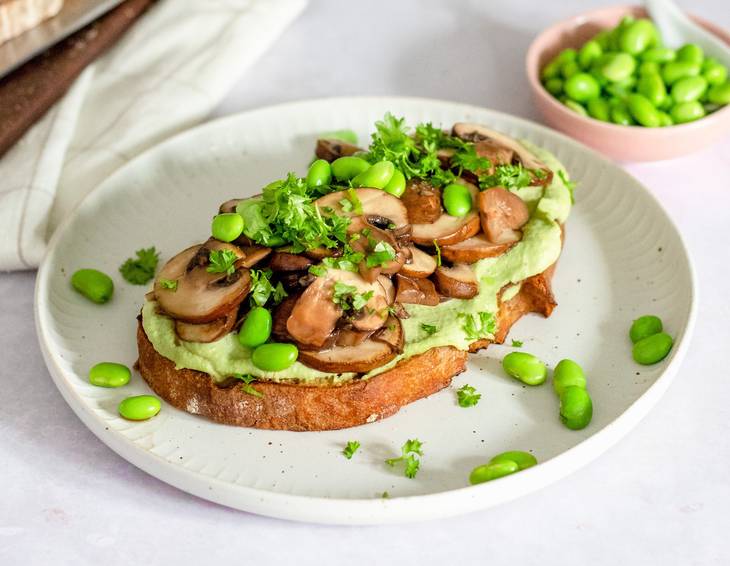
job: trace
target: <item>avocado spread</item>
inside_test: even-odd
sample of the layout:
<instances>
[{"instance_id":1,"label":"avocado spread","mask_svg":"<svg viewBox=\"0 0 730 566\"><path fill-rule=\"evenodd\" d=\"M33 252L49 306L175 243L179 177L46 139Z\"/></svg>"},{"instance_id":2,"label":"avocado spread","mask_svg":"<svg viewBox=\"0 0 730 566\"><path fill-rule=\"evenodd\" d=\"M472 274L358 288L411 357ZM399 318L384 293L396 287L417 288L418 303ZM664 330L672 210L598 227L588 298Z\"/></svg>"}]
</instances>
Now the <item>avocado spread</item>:
<instances>
[{"instance_id":1,"label":"avocado spread","mask_svg":"<svg viewBox=\"0 0 730 566\"><path fill-rule=\"evenodd\" d=\"M386 365L376 369L361 378L366 379L393 367L401 360L440 346L454 346L465 351L474 339L464 327L470 315L479 327L480 313L497 313L499 292L504 290L503 300L508 300L518 292L520 282L545 270L557 260L561 251L561 224L565 222L571 209L571 190L566 186L567 172L552 154L527 142L520 142L541 159L554 173L551 183L546 187L533 186L512 190L527 203L531 214L529 222L524 226L522 239L506 253L494 258L483 259L472 265L480 284L480 291L474 298L467 300L452 299L433 307L418 305L404 305L410 316L402 321L406 340L403 353ZM284 371L264 372L254 366L251 360L252 350L241 345L233 332L212 343L201 343L181 341L175 333L173 320L157 312L156 302L147 301L142 308L143 327L156 352L175 362L176 367L202 371L209 374L213 380L220 381L234 374L250 374L261 380L270 380L288 383L341 383L351 379L356 375L351 373L333 375L312 369L298 362ZM482 333L479 337L492 337L494 327L491 332Z\"/></svg>"}]
</instances>

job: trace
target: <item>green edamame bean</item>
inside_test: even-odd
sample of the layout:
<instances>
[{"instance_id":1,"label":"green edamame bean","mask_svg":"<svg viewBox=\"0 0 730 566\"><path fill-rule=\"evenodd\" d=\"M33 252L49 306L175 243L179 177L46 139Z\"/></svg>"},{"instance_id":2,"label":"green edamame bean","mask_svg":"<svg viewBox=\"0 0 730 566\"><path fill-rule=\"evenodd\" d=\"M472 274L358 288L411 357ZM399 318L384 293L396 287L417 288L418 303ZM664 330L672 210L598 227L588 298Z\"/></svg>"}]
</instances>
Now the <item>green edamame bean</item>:
<instances>
[{"instance_id":1,"label":"green edamame bean","mask_svg":"<svg viewBox=\"0 0 730 566\"><path fill-rule=\"evenodd\" d=\"M644 61L640 63L637 70L639 75L642 76L653 74L660 74L660 68L658 63L651 61Z\"/></svg>"},{"instance_id":2,"label":"green edamame bean","mask_svg":"<svg viewBox=\"0 0 730 566\"><path fill-rule=\"evenodd\" d=\"M566 48L557 55L556 60L562 65L569 62L574 62L577 57L577 53L576 49L570 48Z\"/></svg>"},{"instance_id":3,"label":"green edamame bean","mask_svg":"<svg viewBox=\"0 0 730 566\"><path fill-rule=\"evenodd\" d=\"M603 50L600 44L594 40L589 40L579 49L577 56L577 63L585 70L589 69L593 62L603 54Z\"/></svg>"},{"instance_id":4,"label":"green edamame bean","mask_svg":"<svg viewBox=\"0 0 730 566\"><path fill-rule=\"evenodd\" d=\"M652 22L647 19L638 19L629 25L620 33L618 42L621 51L634 55L637 55L642 52L653 42L656 35L656 30Z\"/></svg>"},{"instance_id":5,"label":"green edamame bean","mask_svg":"<svg viewBox=\"0 0 730 566\"><path fill-rule=\"evenodd\" d=\"M701 47L696 44L689 43L682 46L676 53L676 59L679 61L684 61L698 65L702 64L704 57L704 53Z\"/></svg>"},{"instance_id":6,"label":"green edamame bean","mask_svg":"<svg viewBox=\"0 0 730 566\"><path fill-rule=\"evenodd\" d=\"M635 123L625 103L621 102L620 104L615 104L611 110L611 122L621 125L626 125L626 126L635 124Z\"/></svg>"},{"instance_id":7,"label":"green edamame bean","mask_svg":"<svg viewBox=\"0 0 730 566\"><path fill-rule=\"evenodd\" d=\"M658 112L660 119L660 127L665 127L673 125L674 123L670 115L663 111L659 110Z\"/></svg>"},{"instance_id":8,"label":"green edamame bean","mask_svg":"<svg viewBox=\"0 0 730 566\"><path fill-rule=\"evenodd\" d=\"M631 116L640 124L647 127L657 127L661 124L657 109L654 106L647 98L639 94L631 94L625 99Z\"/></svg>"},{"instance_id":9,"label":"green edamame bean","mask_svg":"<svg viewBox=\"0 0 730 566\"><path fill-rule=\"evenodd\" d=\"M122 364L110 362L101 362L93 366L89 371L89 382L96 386L110 388L120 387L126 385L130 380L131 376L131 372L129 368Z\"/></svg>"},{"instance_id":10,"label":"green edamame bean","mask_svg":"<svg viewBox=\"0 0 730 566\"><path fill-rule=\"evenodd\" d=\"M560 396L560 418L562 423L568 428L572 430L579 430L585 428L591 421L593 412L592 401L589 394L585 389L574 386L567 386L562 392Z\"/></svg>"},{"instance_id":11,"label":"green edamame bean","mask_svg":"<svg viewBox=\"0 0 730 566\"><path fill-rule=\"evenodd\" d=\"M345 156L339 158L332 162L331 167L332 174L338 181L348 181L367 170L371 165L365 160L359 157L351 156Z\"/></svg>"},{"instance_id":12,"label":"green edamame bean","mask_svg":"<svg viewBox=\"0 0 730 566\"><path fill-rule=\"evenodd\" d=\"M727 68L716 60L708 57L704 62L702 66L702 75L707 81L709 85L716 85L724 83L727 80L728 72Z\"/></svg>"},{"instance_id":13,"label":"green edamame bean","mask_svg":"<svg viewBox=\"0 0 730 566\"><path fill-rule=\"evenodd\" d=\"M664 332L660 332L639 340L634 345L632 351L633 359L638 363L644 365L651 365L657 363L665 358L669 353L673 345L673 338Z\"/></svg>"},{"instance_id":14,"label":"green edamame bean","mask_svg":"<svg viewBox=\"0 0 730 566\"><path fill-rule=\"evenodd\" d=\"M513 461L506 461L497 463L484 465L474 468L472 471L469 479L471 484L474 485L494 480L519 471L519 467L517 463Z\"/></svg>"},{"instance_id":15,"label":"green edamame bean","mask_svg":"<svg viewBox=\"0 0 730 566\"><path fill-rule=\"evenodd\" d=\"M535 356L525 352L511 352L505 356L502 362L503 368L508 375L528 385L539 385L545 382L547 375L546 365Z\"/></svg>"},{"instance_id":16,"label":"green edamame bean","mask_svg":"<svg viewBox=\"0 0 730 566\"><path fill-rule=\"evenodd\" d=\"M548 63L544 66L541 72L541 79L544 81L554 78L559 77L561 69L561 62L555 58Z\"/></svg>"},{"instance_id":17,"label":"green edamame bean","mask_svg":"<svg viewBox=\"0 0 730 566\"><path fill-rule=\"evenodd\" d=\"M594 36L592 40L599 44L602 50L607 50L609 46L609 42L610 32L609 30L604 30L599 32Z\"/></svg>"},{"instance_id":18,"label":"green edamame bean","mask_svg":"<svg viewBox=\"0 0 730 566\"><path fill-rule=\"evenodd\" d=\"M307 186L310 188L315 188L321 186L328 186L331 184L332 176L332 169L330 163L322 159L317 159L310 165L306 179Z\"/></svg>"},{"instance_id":19,"label":"green edamame bean","mask_svg":"<svg viewBox=\"0 0 730 566\"><path fill-rule=\"evenodd\" d=\"M243 231L244 223L242 216L237 213L222 213L215 216L212 221L211 232L214 238L224 242L231 242L239 237Z\"/></svg>"},{"instance_id":20,"label":"green edamame bean","mask_svg":"<svg viewBox=\"0 0 730 566\"><path fill-rule=\"evenodd\" d=\"M238 335L239 343L245 347L253 348L265 343L270 338L272 327L272 317L269 310L260 306L251 309L244 320Z\"/></svg>"},{"instance_id":21,"label":"green edamame bean","mask_svg":"<svg viewBox=\"0 0 730 566\"><path fill-rule=\"evenodd\" d=\"M545 81L544 85L547 91L556 96L562 93L563 89L563 80L559 78L555 77Z\"/></svg>"},{"instance_id":22,"label":"green edamame bean","mask_svg":"<svg viewBox=\"0 0 730 566\"><path fill-rule=\"evenodd\" d=\"M610 111L609 102L602 98L595 98L587 101L587 110L589 115L594 118L603 121L610 122Z\"/></svg>"},{"instance_id":23,"label":"green edamame bean","mask_svg":"<svg viewBox=\"0 0 730 566\"><path fill-rule=\"evenodd\" d=\"M680 124L690 122L702 118L705 114L704 108L700 102L696 101L692 101L674 105L670 111L670 115L675 124Z\"/></svg>"},{"instance_id":24,"label":"green edamame bean","mask_svg":"<svg viewBox=\"0 0 730 566\"><path fill-rule=\"evenodd\" d=\"M707 101L713 104L722 105L730 104L730 81L721 84L712 86L707 93Z\"/></svg>"},{"instance_id":25,"label":"green edamame bean","mask_svg":"<svg viewBox=\"0 0 730 566\"><path fill-rule=\"evenodd\" d=\"M613 97L621 99L625 99L630 93L631 89L616 83L609 83L605 88L607 94Z\"/></svg>"},{"instance_id":26,"label":"green edamame bean","mask_svg":"<svg viewBox=\"0 0 730 566\"><path fill-rule=\"evenodd\" d=\"M366 187L384 189L392 178L395 168L392 162L388 161L381 161L376 163L352 179L352 185L356 187Z\"/></svg>"},{"instance_id":27,"label":"green edamame bean","mask_svg":"<svg viewBox=\"0 0 730 566\"><path fill-rule=\"evenodd\" d=\"M124 419L136 421L146 420L158 414L161 408L161 402L157 397L150 395L140 395L126 398L118 405L118 412Z\"/></svg>"},{"instance_id":28,"label":"green edamame bean","mask_svg":"<svg viewBox=\"0 0 730 566\"><path fill-rule=\"evenodd\" d=\"M469 213L473 207L472 196L468 188L463 184L453 183L446 186L443 190L443 195L442 200L447 213L452 216L458 217L462 217Z\"/></svg>"},{"instance_id":29,"label":"green edamame bean","mask_svg":"<svg viewBox=\"0 0 730 566\"><path fill-rule=\"evenodd\" d=\"M582 71L581 70L580 67L576 61L568 61L561 66L561 74L564 79L568 79L572 76Z\"/></svg>"},{"instance_id":30,"label":"green edamame bean","mask_svg":"<svg viewBox=\"0 0 730 566\"><path fill-rule=\"evenodd\" d=\"M643 62L664 63L675 60L676 56L676 53L673 49L665 47L653 47L648 49L641 54L641 58Z\"/></svg>"},{"instance_id":31,"label":"green edamame bean","mask_svg":"<svg viewBox=\"0 0 730 566\"><path fill-rule=\"evenodd\" d=\"M588 116L586 109L579 103L569 99L564 101L564 105L573 111L582 116Z\"/></svg>"},{"instance_id":32,"label":"green edamame bean","mask_svg":"<svg viewBox=\"0 0 730 566\"><path fill-rule=\"evenodd\" d=\"M707 82L705 78L701 76L694 77L686 77L675 82L672 86L671 93L673 100L677 103L690 102L699 99L705 92L707 88Z\"/></svg>"},{"instance_id":33,"label":"green edamame bean","mask_svg":"<svg viewBox=\"0 0 730 566\"><path fill-rule=\"evenodd\" d=\"M614 82L623 80L629 77L634 71L636 67L636 61L629 53L611 53L604 61L600 69L600 74L610 81Z\"/></svg>"},{"instance_id":34,"label":"green edamame bean","mask_svg":"<svg viewBox=\"0 0 730 566\"><path fill-rule=\"evenodd\" d=\"M71 276L71 284L74 289L90 300L98 304L106 303L113 296L114 287L112 279L103 272L93 269L79 269Z\"/></svg>"},{"instance_id":35,"label":"green edamame bean","mask_svg":"<svg viewBox=\"0 0 730 566\"><path fill-rule=\"evenodd\" d=\"M267 343L259 346L253 351L252 358L252 362L256 367L265 371L280 371L288 368L296 362L298 355L298 349L294 344L284 343Z\"/></svg>"},{"instance_id":36,"label":"green edamame bean","mask_svg":"<svg viewBox=\"0 0 730 566\"><path fill-rule=\"evenodd\" d=\"M630 328L629 336L633 344L644 338L662 332L663 328L663 323L659 317L652 315L644 315L634 320Z\"/></svg>"},{"instance_id":37,"label":"green edamame bean","mask_svg":"<svg viewBox=\"0 0 730 566\"><path fill-rule=\"evenodd\" d=\"M493 464L511 461L517 464L519 471L523 470L538 464L537 459L530 453L522 451L508 451L497 455L490 460L488 464Z\"/></svg>"},{"instance_id":38,"label":"green edamame bean","mask_svg":"<svg viewBox=\"0 0 730 566\"><path fill-rule=\"evenodd\" d=\"M572 360L568 359L562 359L556 366L553 372L553 386L556 393L560 396L566 387L573 386L586 389L586 378L581 366Z\"/></svg>"},{"instance_id":39,"label":"green edamame bean","mask_svg":"<svg viewBox=\"0 0 730 566\"><path fill-rule=\"evenodd\" d=\"M566 80L564 84L564 89L568 97L578 102L583 102L596 97L600 94L600 86L592 75L585 73L576 73Z\"/></svg>"},{"instance_id":40,"label":"green edamame bean","mask_svg":"<svg viewBox=\"0 0 730 566\"><path fill-rule=\"evenodd\" d=\"M696 76L700 74L700 65L691 62L678 60L676 61L668 62L663 67L661 73L662 77L667 85L671 85L682 78Z\"/></svg>"},{"instance_id":41,"label":"green edamame bean","mask_svg":"<svg viewBox=\"0 0 730 566\"><path fill-rule=\"evenodd\" d=\"M637 92L645 97L655 106L660 106L667 97L667 93L666 88L662 79L657 73L642 75L637 83Z\"/></svg>"},{"instance_id":42,"label":"green edamame bean","mask_svg":"<svg viewBox=\"0 0 730 566\"><path fill-rule=\"evenodd\" d=\"M404 175L399 169L395 169L392 176L390 181L388 183L384 188L385 192L386 192L400 198L405 191L406 187L406 180Z\"/></svg>"}]
</instances>

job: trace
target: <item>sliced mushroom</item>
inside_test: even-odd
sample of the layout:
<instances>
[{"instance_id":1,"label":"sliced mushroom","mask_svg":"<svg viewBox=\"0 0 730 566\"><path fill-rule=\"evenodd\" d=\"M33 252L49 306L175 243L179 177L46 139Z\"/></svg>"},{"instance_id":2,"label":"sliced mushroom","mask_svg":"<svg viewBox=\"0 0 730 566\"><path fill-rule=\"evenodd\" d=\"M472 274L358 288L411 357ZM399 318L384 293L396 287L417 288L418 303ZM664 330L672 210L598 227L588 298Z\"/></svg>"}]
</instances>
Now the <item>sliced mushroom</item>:
<instances>
[{"instance_id":1,"label":"sliced mushroom","mask_svg":"<svg viewBox=\"0 0 730 566\"><path fill-rule=\"evenodd\" d=\"M245 199L242 198L235 198L224 202L220 205L219 209L219 213L223 214L224 213L231 213L236 212L236 208L239 202Z\"/></svg>"},{"instance_id":2,"label":"sliced mushroom","mask_svg":"<svg viewBox=\"0 0 730 566\"><path fill-rule=\"evenodd\" d=\"M317 247L307 250L303 252L304 255L316 261L320 261L327 257L336 257L341 256L342 252L336 248Z\"/></svg>"},{"instance_id":3,"label":"sliced mushroom","mask_svg":"<svg viewBox=\"0 0 730 566\"><path fill-rule=\"evenodd\" d=\"M491 139L486 139L475 142L474 147L476 154L481 157L489 159L492 165L488 170L478 172L478 174L493 174L496 165L506 165L511 164L515 154L514 150L508 147L503 146L495 140Z\"/></svg>"},{"instance_id":4,"label":"sliced mushroom","mask_svg":"<svg viewBox=\"0 0 730 566\"><path fill-rule=\"evenodd\" d=\"M451 216L444 211L435 222L413 224L411 238L414 243L433 247L434 241L440 246L454 244L464 240L479 232L478 214L476 203L479 192L477 187L461 178L457 182L459 182L467 186L471 194L474 205L471 211L462 217Z\"/></svg>"},{"instance_id":5,"label":"sliced mushroom","mask_svg":"<svg viewBox=\"0 0 730 566\"><path fill-rule=\"evenodd\" d=\"M249 291L250 285L249 270L239 265L232 274L207 272L211 250L229 250L236 254L239 259L245 256L237 246L211 239L204 244L190 247L168 261L159 273L154 285L155 295L162 310L175 319L196 324L212 322L222 317L239 305ZM166 288L160 284L160 280L176 280L177 284L175 289Z\"/></svg>"},{"instance_id":6,"label":"sliced mushroom","mask_svg":"<svg viewBox=\"0 0 730 566\"><path fill-rule=\"evenodd\" d=\"M400 274L413 278L423 278L427 277L433 273L437 266L436 259L418 248L410 246L411 256L411 260L403 265L399 271Z\"/></svg>"},{"instance_id":7,"label":"sliced mushroom","mask_svg":"<svg viewBox=\"0 0 730 566\"><path fill-rule=\"evenodd\" d=\"M453 263L464 263L471 264L482 259L499 256L509 250L515 242L498 244L490 242L483 233L453 245L441 247L441 253L443 258Z\"/></svg>"},{"instance_id":8,"label":"sliced mushroom","mask_svg":"<svg viewBox=\"0 0 730 566\"><path fill-rule=\"evenodd\" d=\"M407 184L401 200L407 210L409 221L413 224L431 223L436 221L442 213L441 198L441 193L440 189L435 187L425 180L417 179L411 179Z\"/></svg>"},{"instance_id":9,"label":"sliced mushroom","mask_svg":"<svg viewBox=\"0 0 730 566\"><path fill-rule=\"evenodd\" d=\"M379 285L380 292L375 292L359 316L352 320L352 325L356 330L372 332L380 328L384 325L389 313L388 307L393 304L395 297L394 286L388 277L383 276L379 276L375 283L376 289Z\"/></svg>"},{"instance_id":10,"label":"sliced mushroom","mask_svg":"<svg viewBox=\"0 0 730 566\"><path fill-rule=\"evenodd\" d=\"M307 270L313 264L312 260L303 255L294 254L280 251L276 251L272 255L269 261L269 267L274 271L281 271L286 272Z\"/></svg>"},{"instance_id":11,"label":"sliced mushroom","mask_svg":"<svg viewBox=\"0 0 730 566\"><path fill-rule=\"evenodd\" d=\"M529 219L529 209L523 200L506 189L499 187L495 187L482 192L479 196L479 209L482 228L490 242L497 244L503 244L516 242L522 237L519 231Z\"/></svg>"},{"instance_id":12,"label":"sliced mushroom","mask_svg":"<svg viewBox=\"0 0 730 566\"><path fill-rule=\"evenodd\" d=\"M343 141L335 139L318 139L315 150L315 155L319 158L331 162L340 157L353 155L356 153L363 151L361 148Z\"/></svg>"},{"instance_id":13,"label":"sliced mushroom","mask_svg":"<svg viewBox=\"0 0 730 566\"><path fill-rule=\"evenodd\" d=\"M438 267L435 273L436 285L440 294L447 297L465 299L473 298L479 291L479 285L475 275L471 267L466 264L456 264L452 267L442 266Z\"/></svg>"},{"instance_id":14,"label":"sliced mushroom","mask_svg":"<svg viewBox=\"0 0 730 566\"><path fill-rule=\"evenodd\" d=\"M436 151L437 158L438 158L443 169L450 169L451 165L451 159L456 152L456 149L452 148L442 148Z\"/></svg>"},{"instance_id":15,"label":"sliced mushroom","mask_svg":"<svg viewBox=\"0 0 730 566\"><path fill-rule=\"evenodd\" d=\"M397 352L389 342L369 338L358 345L349 347L337 346L317 352L304 350L299 352L298 361L311 368L330 373L344 373L348 372L363 373L382 366L397 356ZM402 326L398 320L395 324L395 332L402 332ZM397 341L397 336L392 339Z\"/></svg>"},{"instance_id":16,"label":"sliced mushroom","mask_svg":"<svg viewBox=\"0 0 730 566\"><path fill-rule=\"evenodd\" d=\"M290 295L283 300L274 310L272 316L272 335L278 340L286 342L293 340L287 329L287 322L296 303L299 298L299 295Z\"/></svg>"},{"instance_id":17,"label":"sliced mushroom","mask_svg":"<svg viewBox=\"0 0 730 566\"><path fill-rule=\"evenodd\" d=\"M367 339L372 333L368 331L359 331L347 328L342 328L337 334L335 341L335 345L344 347L357 346Z\"/></svg>"},{"instance_id":18,"label":"sliced mushroom","mask_svg":"<svg viewBox=\"0 0 730 566\"><path fill-rule=\"evenodd\" d=\"M350 245L354 251L363 253L365 257L358 266L360 275L368 282L374 282L381 273L390 274L397 273L410 255L410 251L402 248L390 231L378 228L366 222L365 217L354 217L348 227L348 232L353 235L357 233L356 239L352 239ZM394 250L395 258L383 264L373 265L368 265L368 256L374 252L379 242L384 242Z\"/></svg>"},{"instance_id":19,"label":"sliced mushroom","mask_svg":"<svg viewBox=\"0 0 730 566\"><path fill-rule=\"evenodd\" d=\"M175 330L178 337L182 340L190 342L207 343L213 342L224 336L233 329L236 321L238 309L234 307L226 316L209 323L197 324L193 324L180 321L175 321Z\"/></svg>"},{"instance_id":20,"label":"sliced mushroom","mask_svg":"<svg viewBox=\"0 0 730 566\"><path fill-rule=\"evenodd\" d=\"M350 201L350 196L347 191L338 191L319 198L314 202L325 215L331 209L333 213L339 216L353 217L363 215L369 223L376 225L384 223L389 229L396 230L404 229L409 223L407 211L400 199L381 190L369 188L353 189L362 211ZM352 206L352 210L344 211L341 202L349 202Z\"/></svg>"},{"instance_id":21,"label":"sliced mushroom","mask_svg":"<svg viewBox=\"0 0 730 566\"><path fill-rule=\"evenodd\" d=\"M440 299L433 282L431 280L422 278L418 279L414 279L396 273L395 278L397 287L396 302L404 304L418 304L430 306L435 306L440 303Z\"/></svg>"},{"instance_id":22,"label":"sliced mushroom","mask_svg":"<svg viewBox=\"0 0 730 566\"><path fill-rule=\"evenodd\" d=\"M268 247L256 246L242 246L241 249L245 255L244 259L239 261L239 264L247 268L251 268L265 258L271 253L272 249Z\"/></svg>"},{"instance_id":23,"label":"sliced mushroom","mask_svg":"<svg viewBox=\"0 0 730 566\"><path fill-rule=\"evenodd\" d=\"M381 329L372 335L372 339L390 344L393 349L398 353L402 353L404 345L405 338L400 321L396 317L392 316L388 318L388 319L382 329Z\"/></svg>"},{"instance_id":24,"label":"sliced mushroom","mask_svg":"<svg viewBox=\"0 0 730 566\"><path fill-rule=\"evenodd\" d=\"M517 141L499 132L490 129L481 125L470 123L457 123L453 125L452 134L467 141L476 142L487 140L491 140L500 146L514 151L522 165L527 168L549 170L547 166L534 154Z\"/></svg>"}]
</instances>

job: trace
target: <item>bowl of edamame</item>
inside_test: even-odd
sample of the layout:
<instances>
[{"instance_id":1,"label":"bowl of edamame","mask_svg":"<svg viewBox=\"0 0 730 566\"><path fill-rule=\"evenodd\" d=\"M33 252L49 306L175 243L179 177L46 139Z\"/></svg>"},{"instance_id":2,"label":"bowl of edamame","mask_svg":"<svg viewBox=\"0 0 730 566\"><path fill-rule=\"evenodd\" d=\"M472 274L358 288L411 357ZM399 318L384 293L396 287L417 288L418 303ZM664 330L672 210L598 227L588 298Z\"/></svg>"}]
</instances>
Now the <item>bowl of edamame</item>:
<instances>
[{"instance_id":1,"label":"bowl of edamame","mask_svg":"<svg viewBox=\"0 0 730 566\"><path fill-rule=\"evenodd\" d=\"M634 6L615 6L589 12L558 23L543 31L532 43L527 54L527 73L537 107L548 124L615 159L625 161L652 161L673 158L708 146L730 133L730 81L727 68L711 57L706 57L700 46L693 44L665 46L658 31L642 8ZM730 44L730 33L694 16L696 22Z\"/></svg>"}]
</instances>

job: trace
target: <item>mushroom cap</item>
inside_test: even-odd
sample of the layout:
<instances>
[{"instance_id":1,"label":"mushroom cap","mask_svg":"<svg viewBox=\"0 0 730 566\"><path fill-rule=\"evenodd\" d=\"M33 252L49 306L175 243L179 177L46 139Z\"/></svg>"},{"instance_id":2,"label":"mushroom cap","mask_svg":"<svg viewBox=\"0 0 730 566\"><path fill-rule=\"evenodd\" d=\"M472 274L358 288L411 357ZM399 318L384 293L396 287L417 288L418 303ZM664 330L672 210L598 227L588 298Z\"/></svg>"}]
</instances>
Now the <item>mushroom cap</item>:
<instances>
[{"instance_id":1,"label":"mushroom cap","mask_svg":"<svg viewBox=\"0 0 730 566\"><path fill-rule=\"evenodd\" d=\"M396 302L404 304L417 304L429 306L435 306L440 303L440 299L433 282L429 279L424 278L414 279L397 273L395 276L397 287Z\"/></svg>"},{"instance_id":2,"label":"mushroom cap","mask_svg":"<svg viewBox=\"0 0 730 566\"><path fill-rule=\"evenodd\" d=\"M435 187L427 181L420 179L410 179L407 184L401 200L407 210L409 220L412 224L421 223L430 223L436 221L442 213L441 198L441 190Z\"/></svg>"},{"instance_id":3,"label":"mushroom cap","mask_svg":"<svg viewBox=\"0 0 730 566\"><path fill-rule=\"evenodd\" d=\"M182 340L190 342L209 343L217 340L232 330L235 324L237 317L238 307L232 309L226 316L209 323L195 324L184 322L179 320L175 321L175 330L178 337Z\"/></svg>"},{"instance_id":4,"label":"mushroom cap","mask_svg":"<svg viewBox=\"0 0 730 566\"><path fill-rule=\"evenodd\" d=\"M437 268L435 273L436 285L439 291L443 296L464 299L470 299L477 295L479 291L479 284L474 272L470 266L466 264L456 264L451 267L441 266Z\"/></svg>"},{"instance_id":5,"label":"mushroom cap","mask_svg":"<svg viewBox=\"0 0 730 566\"><path fill-rule=\"evenodd\" d=\"M453 263L474 263L482 259L499 256L507 251L513 246L515 242L496 244L488 240L484 234L478 234L468 239L453 245L441 247L441 253L443 258Z\"/></svg>"},{"instance_id":6,"label":"mushroom cap","mask_svg":"<svg viewBox=\"0 0 730 566\"><path fill-rule=\"evenodd\" d=\"M423 278L427 277L433 273L437 266L436 259L422 250L414 246L410 246L411 256L410 262L404 263L398 273L413 278Z\"/></svg>"},{"instance_id":7,"label":"mushroom cap","mask_svg":"<svg viewBox=\"0 0 730 566\"><path fill-rule=\"evenodd\" d=\"M521 234L518 230L524 226L529 219L529 210L526 204L520 197L501 187L495 187L483 191L479 196L479 212L482 228L489 241L498 244L504 244L516 242L520 239Z\"/></svg>"},{"instance_id":8,"label":"mushroom cap","mask_svg":"<svg viewBox=\"0 0 730 566\"><path fill-rule=\"evenodd\" d=\"M393 230L398 230L406 227L409 223L406 209L400 199L380 189L368 188L358 188L354 190L360 202L362 209L361 215L354 210L344 211L340 201L349 201L348 191L339 191L325 195L315 201L316 206L326 215L327 211L323 209L328 207L332 209L333 213L339 216L353 217L362 215L371 224L377 224L379 219L386 219L393 224Z\"/></svg>"},{"instance_id":9,"label":"mushroom cap","mask_svg":"<svg viewBox=\"0 0 730 566\"><path fill-rule=\"evenodd\" d=\"M517 141L506 135L478 124L470 123L455 123L452 129L453 135L462 139L469 141L476 142L484 140L491 140L504 147L513 151L518 157L523 166L532 169L540 169L549 170L547 166L534 154Z\"/></svg>"}]
</instances>

